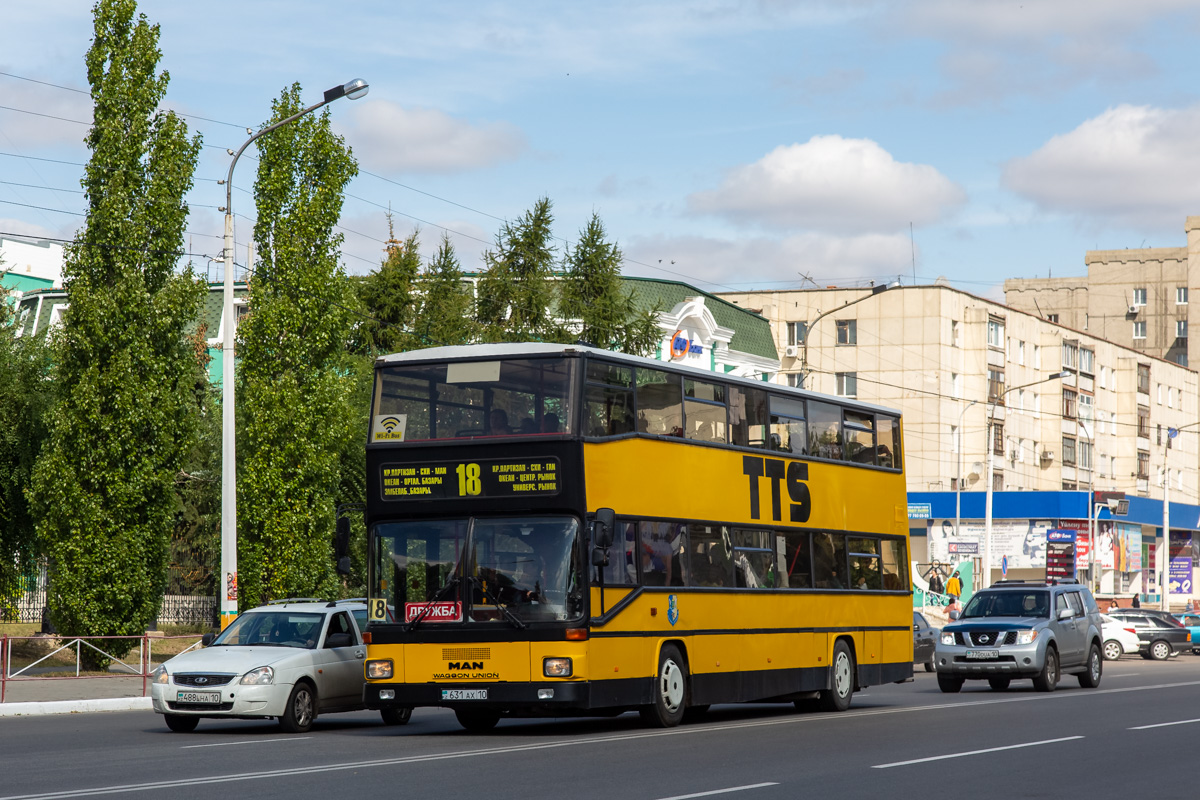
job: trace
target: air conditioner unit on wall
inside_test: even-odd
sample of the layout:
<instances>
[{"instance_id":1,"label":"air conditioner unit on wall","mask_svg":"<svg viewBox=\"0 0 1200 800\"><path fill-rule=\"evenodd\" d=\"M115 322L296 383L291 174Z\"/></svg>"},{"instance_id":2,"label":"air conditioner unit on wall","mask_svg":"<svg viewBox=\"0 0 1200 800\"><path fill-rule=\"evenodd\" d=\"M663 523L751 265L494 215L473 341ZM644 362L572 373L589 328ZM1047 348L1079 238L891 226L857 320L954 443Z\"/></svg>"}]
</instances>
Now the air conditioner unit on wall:
<instances>
[{"instance_id":1,"label":"air conditioner unit on wall","mask_svg":"<svg viewBox=\"0 0 1200 800\"><path fill-rule=\"evenodd\" d=\"M799 352L799 347L796 345L787 345L785 348L785 354L787 357L796 358Z\"/></svg>"},{"instance_id":2,"label":"air conditioner unit on wall","mask_svg":"<svg viewBox=\"0 0 1200 800\"><path fill-rule=\"evenodd\" d=\"M1136 315L1139 311L1139 306L1135 305L1129 305L1128 308L1128 314L1132 315Z\"/></svg>"},{"instance_id":3,"label":"air conditioner unit on wall","mask_svg":"<svg viewBox=\"0 0 1200 800\"><path fill-rule=\"evenodd\" d=\"M1040 453L1041 460L1045 461L1049 461L1053 460L1054 456L1054 452L1050 450L1045 450Z\"/></svg>"}]
</instances>

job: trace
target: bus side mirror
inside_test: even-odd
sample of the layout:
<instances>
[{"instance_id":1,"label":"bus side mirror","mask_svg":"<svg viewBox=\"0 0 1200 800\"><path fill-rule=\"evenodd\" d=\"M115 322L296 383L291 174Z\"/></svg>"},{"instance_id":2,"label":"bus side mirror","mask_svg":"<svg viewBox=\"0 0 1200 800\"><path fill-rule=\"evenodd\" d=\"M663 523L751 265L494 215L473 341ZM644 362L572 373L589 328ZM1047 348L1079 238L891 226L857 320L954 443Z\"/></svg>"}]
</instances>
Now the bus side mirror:
<instances>
[{"instance_id":1,"label":"bus side mirror","mask_svg":"<svg viewBox=\"0 0 1200 800\"><path fill-rule=\"evenodd\" d=\"M591 562L593 566L602 567L608 565L608 556L607 549L599 547L593 547L591 557Z\"/></svg>"},{"instance_id":2,"label":"bus side mirror","mask_svg":"<svg viewBox=\"0 0 1200 800\"><path fill-rule=\"evenodd\" d=\"M335 556L337 560L336 571L341 575L350 575L351 567L349 553L350 527L350 521L348 517L341 517L336 520L334 543Z\"/></svg>"},{"instance_id":3,"label":"bus side mirror","mask_svg":"<svg viewBox=\"0 0 1200 800\"><path fill-rule=\"evenodd\" d=\"M615 511L610 508L602 508L597 510L591 525L591 537L593 546L599 548L609 548L613 542L615 522Z\"/></svg>"}]
</instances>

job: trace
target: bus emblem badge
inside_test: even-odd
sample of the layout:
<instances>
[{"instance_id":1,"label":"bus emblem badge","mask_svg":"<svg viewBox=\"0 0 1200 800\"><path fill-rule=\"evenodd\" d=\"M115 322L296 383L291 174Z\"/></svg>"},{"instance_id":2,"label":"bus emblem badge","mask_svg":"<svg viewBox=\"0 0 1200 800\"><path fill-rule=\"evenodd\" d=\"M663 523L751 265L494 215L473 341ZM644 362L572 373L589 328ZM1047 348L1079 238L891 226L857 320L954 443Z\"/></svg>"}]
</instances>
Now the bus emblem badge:
<instances>
[{"instance_id":1,"label":"bus emblem badge","mask_svg":"<svg viewBox=\"0 0 1200 800\"><path fill-rule=\"evenodd\" d=\"M679 613L677 599L677 595L670 595L668 598L668 603L667 616L669 623L673 626L676 624L679 618Z\"/></svg>"}]
</instances>

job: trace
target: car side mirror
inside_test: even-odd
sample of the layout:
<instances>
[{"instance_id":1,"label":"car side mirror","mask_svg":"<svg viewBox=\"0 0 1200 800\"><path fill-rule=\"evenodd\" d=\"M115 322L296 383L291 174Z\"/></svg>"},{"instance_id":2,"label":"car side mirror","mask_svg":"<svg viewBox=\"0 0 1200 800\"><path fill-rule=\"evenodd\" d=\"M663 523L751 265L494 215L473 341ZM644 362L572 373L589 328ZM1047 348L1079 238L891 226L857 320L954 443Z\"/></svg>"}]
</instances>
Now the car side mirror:
<instances>
[{"instance_id":1,"label":"car side mirror","mask_svg":"<svg viewBox=\"0 0 1200 800\"><path fill-rule=\"evenodd\" d=\"M949 620L958 620L960 616L960 612L956 610L953 610L948 613Z\"/></svg>"},{"instance_id":2,"label":"car side mirror","mask_svg":"<svg viewBox=\"0 0 1200 800\"><path fill-rule=\"evenodd\" d=\"M201 641L202 647L206 647L210 646L217 636L211 632L203 634Z\"/></svg>"},{"instance_id":3,"label":"car side mirror","mask_svg":"<svg viewBox=\"0 0 1200 800\"><path fill-rule=\"evenodd\" d=\"M1070 619L1074 617L1074 611L1069 608L1063 608L1058 613L1058 620L1065 620Z\"/></svg>"}]
</instances>

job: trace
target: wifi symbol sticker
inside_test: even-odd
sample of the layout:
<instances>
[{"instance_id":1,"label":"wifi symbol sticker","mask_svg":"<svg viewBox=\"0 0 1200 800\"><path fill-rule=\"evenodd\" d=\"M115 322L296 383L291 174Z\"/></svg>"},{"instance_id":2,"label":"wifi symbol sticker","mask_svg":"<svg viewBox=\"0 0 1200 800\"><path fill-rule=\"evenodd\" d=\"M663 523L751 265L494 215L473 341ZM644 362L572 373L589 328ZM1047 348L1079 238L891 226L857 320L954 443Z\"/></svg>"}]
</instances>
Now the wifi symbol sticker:
<instances>
[{"instance_id":1,"label":"wifi symbol sticker","mask_svg":"<svg viewBox=\"0 0 1200 800\"><path fill-rule=\"evenodd\" d=\"M383 415L374 417L372 441L403 441L406 429L407 415Z\"/></svg>"}]
</instances>

